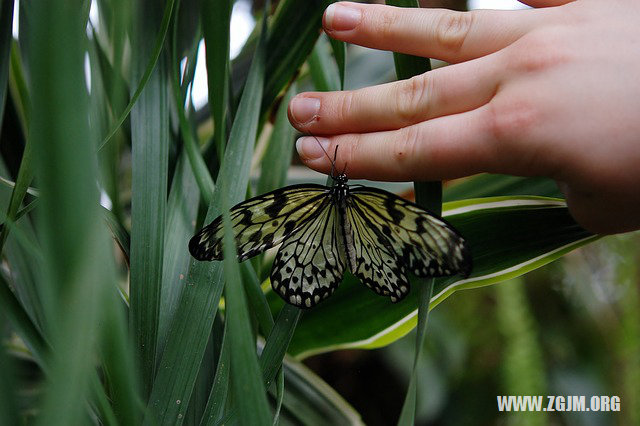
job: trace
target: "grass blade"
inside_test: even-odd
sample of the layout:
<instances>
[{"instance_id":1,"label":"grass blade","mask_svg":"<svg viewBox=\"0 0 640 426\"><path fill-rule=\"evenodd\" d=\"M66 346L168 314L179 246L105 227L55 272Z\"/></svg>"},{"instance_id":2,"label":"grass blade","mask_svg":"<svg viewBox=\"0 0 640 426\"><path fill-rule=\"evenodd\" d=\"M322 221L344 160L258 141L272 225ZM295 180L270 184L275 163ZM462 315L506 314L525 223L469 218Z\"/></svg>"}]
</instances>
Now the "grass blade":
<instances>
[{"instance_id":1,"label":"grass blade","mask_svg":"<svg viewBox=\"0 0 640 426\"><path fill-rule=\"evenodd\" d=\"M12 1L3 1L0 5L0 128L1 130L4 116L4 108L6 99L10 60L10 53L12 41L12 29L14 2Z\"/></svg>"},{"instance_id":2,"label":"grass blade","mask_svg":"<svg viewBox=\"0 0 640 426\"><path fill-rule=\"evenodd\" d=\"M347 52L346 47L346 43L332 38L329 38L332 47L333 55L337 63L340 81L340 90L344 90L345 73L346 65L346 58Z\"/></svg>"},{"instance_id":3,"label":"grass blade","mask_svg":"<svg viewBox=\"0 0 640 426\"><path fill-rule=\"evenodd\" d=\"M144 395L150 392L155 371L157 338L161 292L165 230L168 171L169 124L169 100L167 96L168 77L166 71L166 56L159 60L159 66L151 73L138 101L131 111L132 148L131 253L130 278L130 324L136 348L138 365L141 369ZM153 0L134 3L134 21L132 37L133 81L140 81L147 77L149 63L155 59L149 55L157 42L158 30L153 11L158 12L157 2ZM167 9L171 9L173 0L168 0ZM131 96L134 102L137 94Z\"/></svg>"},{"instance_id":4,"label":"grass blade","mask_svg":"<svg viewBox=\"0 0 640 426\"><path fill-rule=\"evenodd\" d=\"M168 200L167 213L167 219L163 265L161 305L159 314L158 355L161 356L164 347L164 343L174 314L177 308L185 283L190 261L189 253L185 249L186 243L193 232L193 223L196 219L198 203L200 194L191 169L188 164L187 157L183 151L177 163Z\"/></svg>"},{"instance_id":5,"label":"grass blade","mask_svg":"<svg viewBox=\"0 0 640 426\"><path fill-rule=\"evenodd\" d=\"M285 303L277 318L273 328L267 339L260 358L260 362L266 387L269 388L282 364L286 352L302 312L299 308Z\"/></svg>"},{"instance_id":6,"label":"grass blade","mask_svg":"<svg viewBox=\"0 0 640 426\"><path fill-rule=\"evenodd\" d=\"M340 72L334 59L329 52L329 44L326 40L326 37L320 37L317 42L307 61L312 79L316 90L321 91L335 91L340 90L341 85Z\"/></svg>"},{"instance_id":7,"label":"grass blade","mask_svg":"<svg viewBox=\"0 0 640 426\"><path fill-rule=\"evenodd\" d=\"M230 369L230 354L228 338L228 334L226 330L229 322L225 322L225 330L223 335L222 346L219 358L212 388L204 413L201 420L200 425L205 426L213 426L217 424L224 414L224 410L227 399L229 379Z\"/></svg>"},{"instance_id":8,"label":"grass blade","mask_svg":"<svg viewBox=\"0 0 640 426\"><path fill-rule=\"evenodd\" d=\"M280 92L288 83L300 67L306 60L312 50L319 35L323 10L332 2L328 0L313 0L305 2L304 7L300 7L300 2L296 0L284 0L278 3L278 8L274 15L270 29L267 49L269 53L266 63L266 74L267 78L265 82L264 97L262 105L263 111L269 108Z\"/></svg>"},{"instance_id":9,"label":"grass blade","mask_svg":"<svg viewBox=\"0 0 640 426\"><path fill-rule=\"evenodd\" d=\"M165 347L149 402L149 411L151 415L145 421L162 423L175 421L184 417L184 412L187 407L211 329L222 291L222 269L219 262L208 263L192 261L190 267L185 287L169 331ZM258 125L264 75L264 46L259 42L238 110L238 117L232 127L228 146L218 179L219 187L226 179L230 204L238 201L244 197L249 181L249 169ZM207 224L220 214L221 192L216 189L205 220ZM185 241L184 250L188 247Z\"/></svg>"},{"instance_id":10,"label":"grass blade","mask_svg":"<svg viewBox=\"0 0 640 426\"><path fill-rule=\"evenodd\" d=\"M185 100L182 95L178 65L180 59L178 54L177 45L178 13L176 13L174 21L174 30L172 40L173 50L172 73L172 77L171 81L173 90L174 104L178 114L180 132L184 142L185 151L188 157L195 179L203 198L208 205L211 201L214 187L214 182L202 157L190 124L185 113Z\"/></svg>"},{"instance_id":11,"label":"grass blade","mask_svg":"<svg viewBox=\"0 0 640 426\"><path fill-rule=\"evenodd\" d=\"M49 349L38 329L13 293L10 288L4 277L0 274L0 306L2 306L2 311L3 319L8 320L17 334L22 338L36 360L44 366L45 356Z\"/></svg>"},{"instance_id":12,"label":"grass blade","mask_svg":"<svg viewBox=\"0 0 640 426\"><path fill-rule=\"evenodd\" d=\"M229 206L223 201L223 221L225 232L223 243L224 252L225 300L227 321L229 322L228 335L230 350L232 397L239 414L240 425L271 425L271 414L264 385L260 379L261 373L259 368L255 342L249 320L250 316L242 283L238 264L236 258L236 248L229 211ZM225 189L223 186L223 200L226 198Z\"/></svg>"},{"instance_id":13,"label":"grass blade","mask_svg":"<svg viewBox=\"0 0 640 426\"><path fill-rule=\"evenodd\" d=\"M295 129L290 125L287 115L287 110L289 102L297 91L297 85L293 83L283 98L277 113L272 133L269 139L268 145L261 163L261 173L257 188L257 195L262 194L277 189L285 184L288 170L291 164L291 160L293 153L293 142L295 133Z\"/></svg>"},{"instance_id":14,"label":"grass blade","mask_svg":"<svg viewBox=\"0 0 640 426\"><path fill-rule=\"evenodd\" d=\"M421 279L417 280L419 286L418 305L418 319L413 367L407 392L398 422L399 425L414 425L417 395L417 373L420 357L424 344L429 313L429 309L434 285L434 279ZM442 210L442 184L438 182L413 182L416 194L416 203L439 216ZM431 70L430 59L408 55L401 54L394 52L394 61L398 79L406 79ZM419 7L417 0L387 0L387 4L402 7Z\"/></svg>"},{"instance_id":15,"label":"grass blade","mask_svg":"<svg viewBox=\"0 0 640 426\"><path fill-rule=\"evenodd\" d=\"M297 325L302 312L301 309L291 305L285 304L281 310L267 339L260 357L260 365L266 390L269 389L278 372L282 370L283 360L288 347ZM238 411L234 410L227 413L225 417L215 424L233 424L238 415Z\"/></svg>"},{"instance_id":16,"label":"grass blade","mask_svg":"<svg viewBox=\"0 0 640 426\"><path fill-rule=\"evenodd\" d=\"M129 115L142 93L152 75L160 58L171 19L174 6L175 0L167 0L165 7L161 25L156 37L155 42L152 48L152 53L150 56L143 73L139 80L133 81L140 81L126 108L121 114L109 133L108 133L97 148L100 152L116 133ZM146 57L148 51L141 51L141 57ZM151 9L156 10L155 5ZM138 57L138 54L133 57Z\"/></svg>"},{"instance_id":17,"label":"grass blade","mask_svg":"<svg viewBox=\"0 0 640 426\"><path fill-rule=\"evenodd\" d=\"M5 425L15 425L19 424L17 412L16 393L15 367L5 350L4 345L0 346L0 424ZM3 330L0 334L0 341L5 341L5 323L4 312L0 310L0 330ZM2 294L4 283L0 283L0 298Z\"/></svg>"},{"instance_id":18,"label":"grass blade","mask_svg":"<svg viewBox=\"0 0 640 426\"><path fill-rule=\"evenodd\" d=\"M209 103L214 124L214 139L218 158L223 158L226 141L226 116L229 99L229 73L230 65L229 61L230 47L230 20L233 0L202 0L202 14L201 18L206 48L206 57Z\"/></svg>"},{"instance_id":19,"label":"grass blade","mask_svg":"<svg viewBox=\"0 0 640 426\"><path fill-rule=\"evenodd\" d=\"M40 328L44 323L44 312L42 304L42 295L37 280L37 271L42 268L41 256L35 255L23 246L19 240L20 234L30 241L36 241L34 229L30 221L26 220L18 220L19 211L13 224L3 219L4 226L16 228L8 236L5 249L3 253L10 268L8 277L11 281L12 287L21 304L35 325ZM0 191L0 205L3 211L7 207L12 193L3 187ZM2 160L0 163L0 173L4 175L9 174ZM36 198L24 210L38 202ZM4 181L9 187L12 182Z\"/></svg>"},{"instance_id":20,"label":"grass blade","mask_svg":"<svg viewBox=\"0 0 640 426\"><path fill-rule=\"evenodd\" d=\"M34 159L41 190L38 221L44 265L40 286L46 319L46 333L53 349L38 423L52 425L80 424L87 420L86 402L94 375L95 346L106 294L113 291L114 280L110 241L101 220L96 184L98 176L94 145L89 127L88 94L84 79L84 55L87 43L82 2L35 2L27 4L31 24L28 28L30 77L33 112L29 135L32 139Z\"/></svg>"}]
</instances>

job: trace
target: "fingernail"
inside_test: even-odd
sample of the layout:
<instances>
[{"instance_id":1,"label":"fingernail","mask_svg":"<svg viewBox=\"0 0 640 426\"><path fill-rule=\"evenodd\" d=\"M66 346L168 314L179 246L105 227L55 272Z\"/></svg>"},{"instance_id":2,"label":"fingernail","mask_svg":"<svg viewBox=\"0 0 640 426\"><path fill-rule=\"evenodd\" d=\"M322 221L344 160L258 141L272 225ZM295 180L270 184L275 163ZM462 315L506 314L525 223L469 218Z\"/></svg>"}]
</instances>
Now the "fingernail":
<instances>
[{"instance_id":1,"label":"fingernail","mask_svg":"<svg viewBox=\"0 0 640 426\"><path fill-rule=\"evenodd\" d=\"M296 142L296 149L300 157L306 160L314 160L323 157L329 146L329 141L327 138L317 137L300 137Z\"/></svg>"},{"instance_id":2,"label":"fingernail","mask_svg":"<svg viewBox=\"0 0 640 426\"><path fill-rule=\"evenodd\" d=\"M320 100L316 98L297 96L290 102L290 109L292 117L297 123L302 124L308 123L318 116L320 105Z\"/></svg>"},{"instance_id":3,"label":"fingernail","mask_svg":"<svg viewBox=\"0 0 640 426\"><path fill-rule=\"evenodd\" d=\"M361 12L359 8L346 2L336 4L336 3L329 5L325 11L325 27L330 30L341 31L352 30L361 22Z\"/></svg>"}]
</instances>

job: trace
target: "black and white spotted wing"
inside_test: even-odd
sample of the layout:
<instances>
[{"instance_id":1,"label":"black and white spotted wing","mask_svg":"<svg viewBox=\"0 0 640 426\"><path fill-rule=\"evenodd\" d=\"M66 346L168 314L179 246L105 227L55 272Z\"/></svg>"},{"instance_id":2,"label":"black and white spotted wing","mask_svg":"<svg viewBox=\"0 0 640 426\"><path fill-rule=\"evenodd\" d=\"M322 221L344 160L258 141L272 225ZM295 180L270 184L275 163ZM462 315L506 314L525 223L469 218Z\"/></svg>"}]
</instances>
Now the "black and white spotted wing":
<instances>
[{"instance_id":1,"label":"black and white spotted wing","mask_svg":"<svg viewBox=\"0 0 640 426\"><path fill-rule=\"evenodd\" d=\"M257 197L252 198L238 204L231 209L230 214L235 237L239 261L243 261L280 244L289 235L307 221L316 217L326 205L324 201L328 199L329 187L309 184L288 186ZM223 260L222 244L223 234L222 217L220 216L203 228L190 240L189 249L192 256L199 260Z\"/></svg>"},{"instance_id":2,"label":"black and white spotted wing","mask_svg":"<svg viewBox=\"0 0 640 426\"><path fill-rule=\"evenodd\" d=\"M368 226L379 231L410 272L420 277L437 277L458 274L468 276L471 271L470 255L464 239L450 224L428 212L416 204L383 190L361 186L349 189L348 209L354 210L353 215L365 218Z\"/></svg>"},{"instance_id":3,"label":"black and white spotted wing","mask_svg":"<svg viewBox=\"0 0 640 426\"><path fill-rule=\"evenodd\" d=\"M471 269L470 255L464 239L448 224L417 205L388 192L361 186L349 188L346 175L335 176L335 185L331 187L310 184L289 186L242 202L231 209L231 219L238 249L238 260L243 261L281 243L270 274L272 287L286 302L301 307L311 307L335 292L346 266L366 285L379 294L390 297L394 303L410 292L407 271L422 277L432 277L459 274L467 277ZM198 260L221 260L223 231L220 216L196 234L189 243L190 253Z\"/></svg>"},{"instance_id":4,"label":"black and white spotted wing","mask_svg":"<svg viewBox=\"0 0 640 426\"><path fill-rule=\"evenodd\" d=\"M308 220L292 233L285 238L274 260L271 275L271 284L273 289L286 301L296 306L311 307L332 294L338 286L342 278L345 267L345 256L336 205L328 197L323 200L319 209L320 213L312 220Z\"/></svg>"}]
</instances>

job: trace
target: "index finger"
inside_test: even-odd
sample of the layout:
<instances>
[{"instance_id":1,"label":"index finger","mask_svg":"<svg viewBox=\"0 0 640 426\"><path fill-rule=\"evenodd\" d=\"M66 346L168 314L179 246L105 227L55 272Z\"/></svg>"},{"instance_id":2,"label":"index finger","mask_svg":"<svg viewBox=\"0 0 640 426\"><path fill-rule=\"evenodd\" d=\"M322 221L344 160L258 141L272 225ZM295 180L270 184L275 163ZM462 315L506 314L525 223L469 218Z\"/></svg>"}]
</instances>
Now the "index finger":
<instances>
[{"instance_id":1,"label":"index finger","mask_svg":"<svg viewBox=\"0 0 640 426\"><path fill-rule=\"evenodd\" d=\"M460 12L443 9L428 9L400 8L388 6L347 2L332 3L326 10L323 19L323 25L326 33L332 38L373 48L439 59L449 62L459 62L480 57L497 51L507 46L538 26L550 23L557 14L551 9L539 9L502 11L492 10L478 10L466 12Z\"/></svg>"}]
</instances>

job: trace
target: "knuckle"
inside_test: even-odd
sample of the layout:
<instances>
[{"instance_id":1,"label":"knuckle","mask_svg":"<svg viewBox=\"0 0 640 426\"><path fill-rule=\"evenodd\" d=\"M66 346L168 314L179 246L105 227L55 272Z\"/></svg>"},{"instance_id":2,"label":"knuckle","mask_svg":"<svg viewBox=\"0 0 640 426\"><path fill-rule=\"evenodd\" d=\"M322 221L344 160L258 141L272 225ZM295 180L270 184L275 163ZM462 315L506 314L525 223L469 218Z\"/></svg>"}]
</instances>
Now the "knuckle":
<instances>
[{"instance_id":1,"label":"knuckle","mask_svg":"<svg viewBox=\"0 0 640 426\"><path fill-rule=\"evenodd\" d=\"M353 113L354 93L351 91L343 92L338 103L337 108L337 112L339 119L343 121L349 119Z\"/></svg>"},{"instance_id":2,"label":"knuckle","mask_svg":"<svg viewBox=\"0 0 640 426\"><path fill-rule=\"evenodd\" d=\"M542 141L536 140L535 131L542 119L540 110L524 97L513 97L508 101L494 98L489 104L489 113L486 121L487 129L490 139L489 149L493 154L494 166L508 173L517 174L524 173L528 175L542 173L550 173L553 168L553 162L549 155L549 151Z\"/></svg>"},{"instance_id":3,"label":"knuckle","mask_svg":"<svg viewBox=\"0 0 640 426\"><path fill-rule=\"evenodd\" d=\"M409 159L414 157L420 137L420 132L417 126L410 126L400 129L396 138L394 138L393 145L393 150L392 154L394 159L397 163L402 163Z\"/></svg>"},{"instance_id":4,"label":"knuckle","mask_svg":"<svg viewBox=\"0 0 640 426\"><path fill-rule=\"evenodd\" d=\"M380 14L377 20L378 25L376 29L379 34L379 36L382 40L393 39L396 35L396 18L392 14L388 13L380 13Z\"/></svg>"},{"instance_id":5,"label":"knuckle","mask_svg":"<svg viewBox=\"0 0 640 426\"><path fill-rule=\"evenodd\" d=\"M447 11L440 16L436 23L435 29L437 42L444 48L448 50L459 51L462 47L466 39L470 32L476 18L476 12L461 12Z\"/></svg>"},{"instance_id":6,"label":"knuckle","mask_svg":"<svg viewBox=\"0 0 640 426\"><path fill-rule=\"evenodd\" d=\"M340 137L339 141L336 141L336 146L339 146L338 154L336 163L336 167L341 171L348 165L354 162L359 156L358 152L361 148L361 135L345 135Z\"/></svg>"},{"instance_id":7,"label":"knuckle","mask_svg":"<svg viewBox=\"0 0 640 426\"><path fill-rule=\"evenodd\" d=\"M532 103L521 97L511 97L510 100L506 101L496 97L489 104L489 112L487 120L488 131L492 138L502 146L507 145L505 142L511 142L515 140L525 138L537 124L539 121L539 115Z\"/></svg>"},{"instance_id":8,"label":"knuckle","mask_svg":"<svg viewBox=\"0 0 640 426\"><path fill-rule=\"evenodd\" d=\"M526 73L537 72L548 69L559 64L566 62L569 58L568 52L561 47L565 43L561 43L558 36L549 31L543 32L532 32L522 37L514 46L508 59L511 68L520 73Z\"/></svg>"},{"instance_id":9,"label":"knuckle","mask_svg":"<svg viewBox=\"0 0 640 426\"><path fill-rule=\"evenodd\" d=\"M399 89L396 96L396 112L403 125L407 125L414 124L420 121L428 115L428 101L430 93L431 78L428 78L426 74L422 74L403 81L399 85Z\"/></svg>"}]
</instances>

